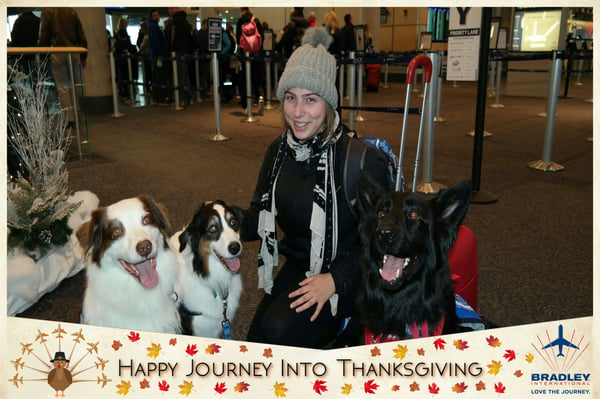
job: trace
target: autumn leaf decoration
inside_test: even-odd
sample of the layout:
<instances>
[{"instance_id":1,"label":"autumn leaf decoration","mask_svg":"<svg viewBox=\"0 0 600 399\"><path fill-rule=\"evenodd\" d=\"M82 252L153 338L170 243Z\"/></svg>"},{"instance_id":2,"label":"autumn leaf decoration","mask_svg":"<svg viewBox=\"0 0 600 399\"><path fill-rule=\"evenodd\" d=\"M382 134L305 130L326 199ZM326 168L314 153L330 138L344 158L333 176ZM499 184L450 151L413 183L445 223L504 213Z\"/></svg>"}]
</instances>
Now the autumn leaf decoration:
<instances>
[{"instance_id":1,"label":"autumn leaf decoration","mask_svg":"<svg viewBox=\"0 0 600 399\"><path fill-rule=\"evenodd\" d=\"M364 389L365 393L371 394L375 394L375 392L379 387L380 386L373 381L375 380L369 380L364 383Z\"/></svg>"},{"instance_id":2,"label":"autumn leaf decoration","mask_svg":"<svg viewBox=\"0 0 600 399\"><path fill-rule=\"evenodd\" d=\"M266 348L263 353L263 357L268 358L269 358L273 357L272 350L271 348Z\"/></svg>"},{"instance_id":3,"label":"autumn leaf decoration","mask_svg":"<svg viewBox=\"0 0 600 399\"><path fill-rule=\"evenodd\" d=\"M150 384L148 380L145 377L140 383L140 389L146 389L150 388Z\"/></svg>"},{"instance_id":4,"label":"autumn leaf decoration","mask_svg":"<svg viewBox=\"0 0 600 399\"><path fill-rule=\"evenodd\" d=\"M327 391L326 382L322 380L317 379L314 383L313 386L313 391L320 395L324 392Z\"/></svg>"},{"instance_id":5,"label":"autumn leaf decoration","mask_svg":"<svg viewBox=\"0 0 600 399\"><path fill-rule=\"evenodd\" d=\"M469 347L467 342L463 340L459 339L458 339L453 342L456 349L462 351L468 348Z\"/></svg>"},{"instance_id":6,"label":"autumn leaf decoration","mask_svg":"<svg viewBox=\"0 0 600 399\"><path fill-rule=\"evenodd\" d=\"M434 394L438 394L440 389L437 385L436 383L433 383L429 385L428 386L429 393Z\"/></svg>"},{"instance_id":7,"label":"autumn leaf decoration","mask_svg":"<svg viewBox=\"0 0 600 399\"><path fill-rule=\"evenodd\" d=\"M218 383L220 382L217 382L214 388L215 392L219 393L217 394L222 394L227 390L226 385L224 382Z\"/></svg>"},{"instance_id":8,"label":"autumn leaf decoration","mask_svg":"<svg viewBox=\"0 0 600 399\"><path fill-rule=\"evenodd\" d=\"M489 364L487 365L488 369L488 373L493 375L497 375L499 373L502 366L502 363L499 361L492 360L491 364Z\"/></svg>"},{"instance_id":9,"label":"autumn leaf decoration","mask_svg":"<svg viewBox=\"0 0 600 399\"><path fill-rule=\"evenodd\" d=\"M170 387L170 385L165 381L167 380L162 380L162 381L158 383L159 390L162 391L166 392L169 391Z\"/></svg>"},{"instance_id":10,"label":"autumn leaf decoration","mask_svg":"<svg viewBox=\"0 0 600 399\"><path fill-rule=\"evenodd\" d=\"M117 394L125 396L126 395L129 393L129 389L131 388L131 383L128 381L121 380L121 383L117 385L116 384L117 390Z\"/></svg>"},{"instance_id":11,"label":"autumn leaf decoration","mask_svg":"<svg viewBox=\"0 0 600 399\"><path fill-rule=\"evenodd\" d=\"M280 383L276 381L276 382L273 387L274 389L274 393L276 397L286 397L286 392L289 390L285 387L285 383Z\"/></svg>"},{"instance_id":12,"label":"autumn leaf decoration","mask_svg":"<svg viewBox=\"0 0 600 399\"><path fill-rule=\"evenodd\" d=\"M532 363L534 359L534 355L530 353L529 353L525 356L525 360L529 363Z\"/></svg>"},{"instance_id":13,"label":"autumn leaf decoration","mask_svg":"<svg viewBox=\"0 0 600 399\"><path fill-rule=\"evenodd\" d=\"M198 350L196 344L191 344L193 345L188 344L185 351L188 355L193 356L197 354L198 352Z\"/></svg>"},{"instance_id":14,"label":"autumn leaf decoration","mask_svg":"<svg viewBox=\"0 0 600 399\"><path fill-rule=\"evenodd\" d=\"M381 355L381 352L379 348L377 347L375 347L371 349L371 355L372 357L376 357Z\"/></svg>"},{"instance_id":15,"label":"autumn leaf decoration","mask_svg":"<svg viewBox=\"0 0 600 399\"><path fill-rule=\"evenodd\" d=\"M516 359L516 355L514 351L515 350L506 350L504 355L502 356L509 361L509 362Z\"/></svg>"},{"instance_id":16,"label":"autumn leaf decoration","mask_svg":"<svg viewBox=\"0 0 600 399\"><path fill-rule=\"evenodd\" d=\"M484 382L483 381L479 381L475 386L477 391L482 391L486 389L486 386Z\"/></svg>"},{"instance_id":17,"label":"autumn leaf decoration","mask_svg":"<svg viewBox=\"0 0 600 399\"><path fill-rule=\"evenodd\" d=\"M434 341L434 346L436 350L444 350L445 348L446 341L445 341L441 338L439 338Z\"/></svg>"},{"instance_id":18,"label":"autumn leaf decoration","mask_svg":"<svg viewBox=\"0 0 600 399\"><path fill-rule=\"evenodd\" d=\"M147 356L155 359L159 356L161 349L162 349L160 344L158 344L152 343L150 347L146 348L148 352Z\"/></svg>"},{"instance_id":19,"label":"autumn leaf decoration","mask_svg":"<svg viewBox=\"0 0 600 399\"><path fill-rule=\"evenodd\" d=\"M496 337L490 335L488 338L486 338L487 341L489 346L492 347L499 347L502 345L499 339Z\"/></svg>"},{"instance_id":20,"label":"autumn leaf decoration","mask_svg":"<svg viewBox=\"0 0 600 399\"><path fill-rule=\"evenodd\" d=\"M249 384L243 381L241 381L234 386L234 392L242 393L243 392L248 391Z\"/></svg>"},{"instance_id":21,"label":"autumn leaf decoration","mask_svg":"<svg viewBox=\"0 0 600 399\"><path fill-rule=\"evenodd\" d=\"M347 383L345 383L341 388L341 393L345 395L349 395L351 393L352 389L352 385Z\"/></svg>"},{"instance_id":22,"label":"autumn leaf decoration","mask_svg":"<svg viewBox=\"0 0 600 399\"><path fill-rule=\"evenodd\" d=\"M169 341L169 345L174 346L177 344L177 339L175 338L171 338Z\"/></svg>"},{"instance_id":23,"label":"autumn leaf decoration","mask_svg":"<svg viewBox=\"0 0 600 399\"><path fill-rule=\"evenodd\" d=\"M218 345L213 343L213 344L208 345L205 349L205 353L208 354L213 355L219 353L221 347Z\"/></svg>"},{"instance_id":24,"label":"autumn leaf decoration","mask_svg":"<svg viewBox=\"0 0 600 399\"><path fill-rule=\"evenodd\" d=\"M188 381L184 380L182 384L177 387L180 389L179 394L188 396L191 394L193 387L194 386L192 381Z\"/></svg>"},{"instance_id":25,"label":"autumn leaf decoration","mask_svg":"<svg viewBox=\"0 0 600 399\"><path fill-rule=\"evenodd\" d=\"M452 388L452 391L456 393L461 393L465 392L468 386L463 382L455 384Z\"/></svg>"},{"instance_id":26,"label":"autumn leaf decoration","mask_svg":"<svg viewBox=\"0 0 600 399\"><path fill-rule=\"evenodd\" d=\"M410 391L413 392L421 390L419 384L415 381L409 385Z\"/></svg>"},{"instance_id":27,"label":"autumn leaf decoration","mask_svg":"<svg viewBox=\"0 0 600 399\"><path fill-rule=\"evenodd\" d=\"M395 359L400 359L400 360L404 359L408 350L407 346L405 345L397 345L397 348L393 350Z\"/></svg>"},{"instance_id":28,"label":"autumn leaf decoration","mask_svg":"<svg viewBox=\"0 0 600 399\"><path fill-rule=\"evenodd\" d=\"M130 331L129 335L127 337L131 342L135 342L139 340L140 338L140 334L136 332L132 331Z\"/></svg>"},{"instance_id":29,"label":"autumn leaf decoration","mask_svg":"<svg viewBox=\"0 0 600 399\"><path fill-rule=\"evenodd\" d=\"M118 351L122 346L121 342L117 340L114 340L112 346L112 348L116 351Z\"/></svg>"},{"instance_id":30,"label":"autumn leaf decoration","mask_svg":"<svg viewBox=\"0 0 600 399\"><path fill-rule=\"evenodd\" d=\"M505 393L506 387L500 382L496 384L495 383L494 388L496 393Z\"/></svg>"}]
</instances>

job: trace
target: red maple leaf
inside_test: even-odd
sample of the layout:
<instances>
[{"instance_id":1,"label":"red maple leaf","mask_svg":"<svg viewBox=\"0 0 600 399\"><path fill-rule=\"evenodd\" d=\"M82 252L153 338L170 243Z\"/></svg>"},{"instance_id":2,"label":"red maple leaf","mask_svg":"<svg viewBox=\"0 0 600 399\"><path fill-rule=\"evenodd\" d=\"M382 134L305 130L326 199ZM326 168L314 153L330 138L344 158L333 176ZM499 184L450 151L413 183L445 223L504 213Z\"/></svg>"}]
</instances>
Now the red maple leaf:
<instances>
[{"instance_id":1,"label":"red maple leaf","mask_svg":"<svg viewBox=\"0 0 600 399\"><path fill-rule=\"evenodd\" d=\"M219 383L217 382L214 388L214 389L218 394L222 394L227 390L226 385L224 382Z\"/></svg>"},{"instance_id":2,"label":"red maple leaf","mask_svg":"<svg viewBox=\"0 0 600 399\"><path fill-rule=\"evenodd\" d=\"M419 384L415 381L409 385L411 393L412 392L419 391L420 389Z\"/></svg>"},{"instance_id":3,"label":"red maple leaf","mask_svg":"<svg viewBox=\"0 0 600 399\"><path fill-rule=\"evenodd\" d=\"M127 337L131 342L135 342L139 340L140 338L140 337L139 333L132 331L131 331Z\"/></svg>"},{"instance_id":4,"label":"red maple leaf","mask_svg":"<svg viewBox=\"0 0 600 399\"><path fill-rule=\"evenodd\" d=\"M371 394L375 394L375 392L379 386L379 385L374 382L374 380L370 380L364 383L364 389L365 393Z\"/></svg>"},{"instance_id":5,"label":"red maple leaf","mask_svg":"<svg viewBox=\"0 0 600 399\"><path fill-rule=\"evenodd\" d=\"M145 389L150 388L150 384L148 380L147 379L143 379L140 383L140 387L141 389Z\"/></svg>"},{"instance_id":6,"label":"red maple leaf","mask_svg":"<svg viewBox=\"0 0 600 399\"><path fill-rule=\"evenodd\" d=\"M497 393L505 393L506 387L500 382L494 385L495 391Z\"/></svg>"},{"instance_id":7,"label":"red maple leaf","mask_svg":"<svg viewBox=\"0 0 600 399\"><path fill-rule=\"evenodd\" d=\"M273 357L272 353L272 349L270 348L266 348L263 353L263 355L265 358L269 358Z\"/></svg>"},{"instance_id":8,"label":"red maple leaf","mask_svg":"<svg viewBox=\"0 0 600 399\"><path fill-rule=\"evenodd\" d=\"M484 382L483 381L479 381L481 382L476 383L476 389L477 391L481 391L486 389L486 386Z\"/></svg>"},{"instance_id":9,"label":"red maple leaf","mask_svg":"<svg viewBox=\"0 0 600 399\"><path fill-rule=\"evenodd\" d=\"M419 348L418 350L417 348L417 354L420 356L424 356L425 354L425 350L423 348Z\"/></svg>"},{"instance_id":10,"label":"red maple leaf","mask_svg":"<svg viewBox=\"0 0 600 399\"><path fill-rule=\"evenodd\" d=\"M189 343L185 351L188 355L193 356L198 353L198 350L196 344L190 345Z\"/></svg>"},{"instance_id":11,"label":"red maple leaf","mask_svg":"<svg viewBox=\"0 0 600 399\"><path fill-rule=\"evenodd\" d=\"M240 345L240 352L244 353L249 351L248 350L248 349L246 345Z\"/></svg>"},{"instance_id":12,"label":"red maple leaf","mask_svg":"<svg viewBox=\"0 0 600 399\"><path fill-rule=\"evenodd\" d=\"M439 338L434 341L434 345L437 351L438 350L444 350L445 348L445 346L446 342L441 338Z\"/></svg>"},{"instance_id":13,"label":"red maple leaf","mask_svg":"<svg viewBox=\"0 0 600 399\"><path fill-rule=\"evenodd\" d=\"M392 392L396 392L400 390L400 386L398 385L393 385L391 389Z\"/></svg>"},{"instance_id":14,"label":"red maple leaf","mask_svg":"<svg viewBox=\"0 0 600 399\"><path fill-rule=\"evenodd\" d=\"M318 378L313 385L313 390L320 395L321 395L321 393L328 390L325 384L326 384L326 382L322 380L318 380Z\"/></svg>"},{"instance_id":15,"label":"red maple leaf","mask_svg":"<svg viewBox=\"0 0 600 399\"><path fill-rule=\"evenodd\" d=\"M506 350L504 355L502 356L510 362L511 361L516 359L516 355L514 351L515 350Z\"/></svg>"},{"instance_id":16,"label":"red maple leaf","mask_svg":"<svg viewBox=\"0 0 600 399\"><path fill-rule=\"evenodd\" d=\"M174 346L177 344L177 339L175 338L171 338L169 341L169 345Z\"/></svg>"},{"instance_id":17,"label":"red maple leaf","mask_svg":"<svg viewBox=\"0 0 600 399\"><path fill-rule=\"evenodd\" d=\"M122 345L119 340L114 340L112 346L112 348L116 351L118 351L122 346Z\"/></svg>"},{"instance_id":18,"label":"red maple leaf","mask_svg":"<svg viewBox=\"0 0 600 399\"><path fill-rule=\"evenodd\" d=\"M429 393L434 394L438 394L439 392L439 387L434 383L433 383L429 385L428 386Z\"/></svg>"},{"instance_id":19,"label":"red maple leaf","mask_svg":"<svg viewBox=\"0 0 600 399\"><path fill-rule=\"evenodd\" d=\"M208 354L213 355L220 352L220 346L216 344L212 343L214 344L210 344L205 350L205 353Z\"/></svg>"},{"instance_id":20,"label":"red maple leaf","mask_svg":"<svg viewBox=\"0 0 600 399\"><path fill-rule=\"evenodd\" d=\"M169 385L166 381L167 380L162 380L164 381L159 382L158 386L160 391L169 391L170 386Z\"/></svg>"}]
</instances>

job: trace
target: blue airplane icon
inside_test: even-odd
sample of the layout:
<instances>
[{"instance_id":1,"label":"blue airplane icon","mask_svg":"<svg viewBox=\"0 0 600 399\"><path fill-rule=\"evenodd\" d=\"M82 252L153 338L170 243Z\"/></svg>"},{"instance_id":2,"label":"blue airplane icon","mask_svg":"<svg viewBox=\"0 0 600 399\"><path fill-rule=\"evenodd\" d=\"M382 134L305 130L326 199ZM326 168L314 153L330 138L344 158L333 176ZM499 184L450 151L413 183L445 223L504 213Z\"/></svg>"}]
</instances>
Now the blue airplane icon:
<instances>
[{"instance_id":1,"label":"blue airplane icon","mask_svg":"<svg viewBox=\"0 0 600 399\"><path fill-rule=\"evenodd\" d=\"M554 340L542 348L543 349L547 349L556 346L558 346L559 352L557 356L558 357L564 357L564 354L562 353L563 347L564 346L570 347L575 349L579 349L580 348L567 340L563 337L563 325L561 324L558 328L558 338Z\"/></svg>"}]
</instances>

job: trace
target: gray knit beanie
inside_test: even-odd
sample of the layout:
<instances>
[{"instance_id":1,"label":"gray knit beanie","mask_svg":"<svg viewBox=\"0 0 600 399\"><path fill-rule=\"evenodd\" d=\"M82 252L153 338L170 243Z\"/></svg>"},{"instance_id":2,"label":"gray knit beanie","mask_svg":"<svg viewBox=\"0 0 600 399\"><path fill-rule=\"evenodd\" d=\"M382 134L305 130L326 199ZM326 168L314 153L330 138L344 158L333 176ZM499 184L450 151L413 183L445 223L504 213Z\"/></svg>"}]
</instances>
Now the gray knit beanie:
<instances>
[{"instance_id":1,"label":"gray knit beanie","mask_svg":"<svg viewBox=\"0 0 600 399\"><path fill-rule=\"evenodd\" d=\"M291 88L298 87L310 90L321 96L336 111L338 104L338 93L335 85L336 79L336 58L328 52L328 48L332 42L333 38L324 27L313 27L307 29L302 39L302 45L295 50L287 62L278 84L277 96L283 104L285 92Z\"/></svg>"}]
</instances>

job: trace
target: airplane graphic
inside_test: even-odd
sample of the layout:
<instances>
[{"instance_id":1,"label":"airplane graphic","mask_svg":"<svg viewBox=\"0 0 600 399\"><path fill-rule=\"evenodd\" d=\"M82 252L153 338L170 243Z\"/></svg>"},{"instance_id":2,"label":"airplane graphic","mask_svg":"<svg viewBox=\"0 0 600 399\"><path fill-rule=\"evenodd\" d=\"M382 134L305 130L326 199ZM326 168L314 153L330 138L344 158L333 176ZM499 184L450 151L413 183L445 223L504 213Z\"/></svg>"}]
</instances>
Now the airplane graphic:
<instances>
[{"instance_id":1,"label":"airplane graphic","mask_svg":"<svg viewBox=\"0 0 600 399\"><path fill-rule=\"evenodd\" d=\"M558 326L558 338L554 340L548 344L541 348L543 349L547 349L556 346L558 346L559 352L557 356L558 357L564 357L564 354L562 353L563 349L564 346L576 349L579 349L579 347L575 345L563 337L563 326L562 324Z\"/></svg>"}]
</instances>

